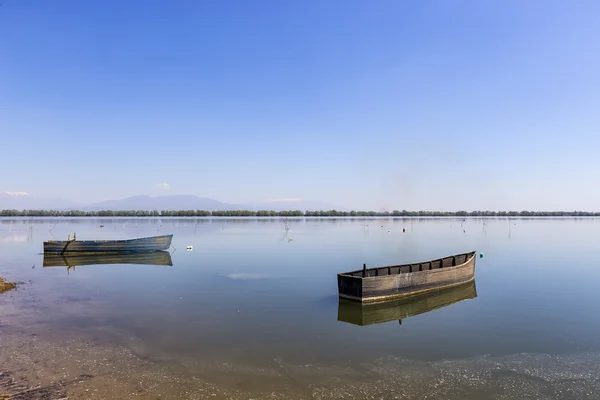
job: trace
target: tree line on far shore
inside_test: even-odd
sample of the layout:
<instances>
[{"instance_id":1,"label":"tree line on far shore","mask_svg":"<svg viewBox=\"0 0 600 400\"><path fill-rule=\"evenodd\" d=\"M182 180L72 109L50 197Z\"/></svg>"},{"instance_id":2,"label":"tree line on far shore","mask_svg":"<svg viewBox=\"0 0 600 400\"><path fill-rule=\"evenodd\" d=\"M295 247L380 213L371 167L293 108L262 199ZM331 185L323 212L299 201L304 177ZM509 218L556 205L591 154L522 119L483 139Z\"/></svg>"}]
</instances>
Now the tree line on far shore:
<instances>
[{"instance_id":1,"label":"tree line on far shore","mask_svg":"<svg viewBox=\"0 0 600 400\"><path fill-rule=\"evenodd\" d=\"M61 210L13 210L0 210L0 217L579 217L600 216L600 212L574 211L459 211L452 212L442 211L420 211L394 210L390 212L362 211L344 211L330 210L310 211L292 210L284 211L262 210L257 211L249 210L224 210L218 211L196 210L123 210L119 211L105 210L101 211Z\"/></svg>"}]
</instances>

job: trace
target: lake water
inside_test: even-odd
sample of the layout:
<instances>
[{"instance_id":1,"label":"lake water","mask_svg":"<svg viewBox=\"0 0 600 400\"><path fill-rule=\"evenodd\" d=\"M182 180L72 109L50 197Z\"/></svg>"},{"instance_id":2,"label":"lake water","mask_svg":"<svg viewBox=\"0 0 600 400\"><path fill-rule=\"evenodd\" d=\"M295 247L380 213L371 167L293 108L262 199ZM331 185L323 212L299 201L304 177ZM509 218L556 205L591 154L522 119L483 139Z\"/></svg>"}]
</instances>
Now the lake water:
<instances>
[{"instance_id":1,"label":"lake water","mask_svg":"<svg viewBox=\"0 0 600 400\"><path fill-rule=\"evenodd\" d=\"M224 390L206 395L213 398L250 398L255 393L286 398L368 398L370 392L340 392L384 365L406 379L381 391L377 398L418 398L428 389L432 398L510 398L510 390L491 372L482 385L444 378L435 390L408 384L410 366L455 370L455 379L466 371L476 374L484 360L492 360L493 367L526 375L513 389L523 396L525 386L532 390L531 398L600 398L597 376L600 347L600 280L599 255L600 221L592 219L417 219L290 219L287 233L283 219L185 219L77 218L73 219L0 219L0 276L8 280L23 282L16 291L0 295L0 333L8 336L34 334L37 340L57 341L62 337L89 339L102 346L123 346L151 362L169 366L172 377L201 376ZM404 304L405 317L363 326L356 323L361 309L338 301L336 274L363 267L421 261L473 250L477 252L475 285L460 288L422 303L418 315L410 315L411 306ZM78 239L122 239L173 233L172 265L81 265L74 268L43 266L42 241L50 239L65 239L76 231ZM552 374L580 361L571 378L581 382L569 389L545 376L546 387L532 387L528 372L515 369L514 365L542 365L539 355L567 361Z\"/></svg>"}]
</instances>

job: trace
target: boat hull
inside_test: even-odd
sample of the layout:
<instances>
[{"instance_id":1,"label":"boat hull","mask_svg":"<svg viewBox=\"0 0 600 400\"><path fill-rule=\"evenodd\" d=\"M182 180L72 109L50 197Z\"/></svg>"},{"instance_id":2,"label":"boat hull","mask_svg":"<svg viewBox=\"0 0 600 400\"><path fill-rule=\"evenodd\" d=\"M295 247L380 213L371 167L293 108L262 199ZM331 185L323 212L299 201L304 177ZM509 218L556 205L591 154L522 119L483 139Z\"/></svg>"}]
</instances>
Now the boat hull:
<instances>
[{"instance_id":1,"label":"boat hull","mask_svg":"<svg viewBox=\"0 0 600 400\"><path fill-rule=\"evenodd\" d=\"M473 280L475 268L475 252L471 252L419 263L359 270L346 273L338 274L338 289L340 297L363 302L384 301L410 296L459 285Z\"/></svg>"},{"instance_id":2,"label":"boat hull","mask_svg":"<svg viewBox=\"0 0 600 400\"><path fill-rule=\"evenodd\" d=\"M141 252L165 251L170 248L173 234L166 235L125 240L109 240L87 241L48 241L44 242L44 253L48 253L61 254L65 255L82 253L93 254L119 253L130 252L134 253Z\"/></svg>"}]
</instances>

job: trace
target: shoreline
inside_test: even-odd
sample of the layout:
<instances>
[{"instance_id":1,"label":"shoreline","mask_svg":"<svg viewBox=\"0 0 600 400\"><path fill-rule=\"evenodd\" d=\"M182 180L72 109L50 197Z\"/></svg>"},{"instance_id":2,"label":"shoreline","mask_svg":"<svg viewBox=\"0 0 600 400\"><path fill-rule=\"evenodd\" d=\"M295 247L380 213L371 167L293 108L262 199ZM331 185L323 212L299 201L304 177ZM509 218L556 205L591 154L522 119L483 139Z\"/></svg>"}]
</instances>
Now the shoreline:
<instances>
[{"instance_id":1,"label":"shoreline","mask_svg":"<svg viewBox=\"0 0 600 400\"><path fill-rule=\"evenodd\" d=\"M9 282L5 281L1 276L0 278L0 294L10 291L16 288L17 286L17 284L12 282Z\"/></svg>"}]
</instances>

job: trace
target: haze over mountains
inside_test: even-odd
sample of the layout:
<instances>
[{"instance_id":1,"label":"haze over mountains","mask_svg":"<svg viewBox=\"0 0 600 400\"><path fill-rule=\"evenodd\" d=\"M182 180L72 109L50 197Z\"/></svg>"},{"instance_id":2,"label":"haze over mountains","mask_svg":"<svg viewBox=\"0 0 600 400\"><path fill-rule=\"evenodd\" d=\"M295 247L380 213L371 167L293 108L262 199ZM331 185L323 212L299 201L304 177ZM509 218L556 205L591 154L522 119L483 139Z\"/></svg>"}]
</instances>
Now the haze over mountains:
<instances>
[{"instance_id":1,"label":"haze over mountains","mask_svg":"<svg viewBox=\"0 0 600 400\"><path fill-rule=\"evenodd\" d=\"M0 193L0 209L10 209L25 210L29 209L44 210L68 210L75 209L85 211L114 210L202 210L212 211L223 210L272 210L276 211L291 210L347 210L343 207L337 206L322 202L297 199L283 199L261 202L254 202L237 204L222 202L214 199L189 195L169 195L152 197L143 195L130 197L118 200L110 200L89 204L78 203L67 199L40 198L23 193L6 193Z\"/></svg>"},{"instance_id":2,"label":"haze over mountains","mask_svg":"<svg viewBox=\"0 0 600 400\"><path fill-rule=\"evenodd\" d=\"M65 199L55 198L42 198L30 195L24 192L0 192L0 209L16 209L20 210L27 209L39 209L56 210L76 208L81 205L76 202Z\"/></svg>"}]
</instances>

